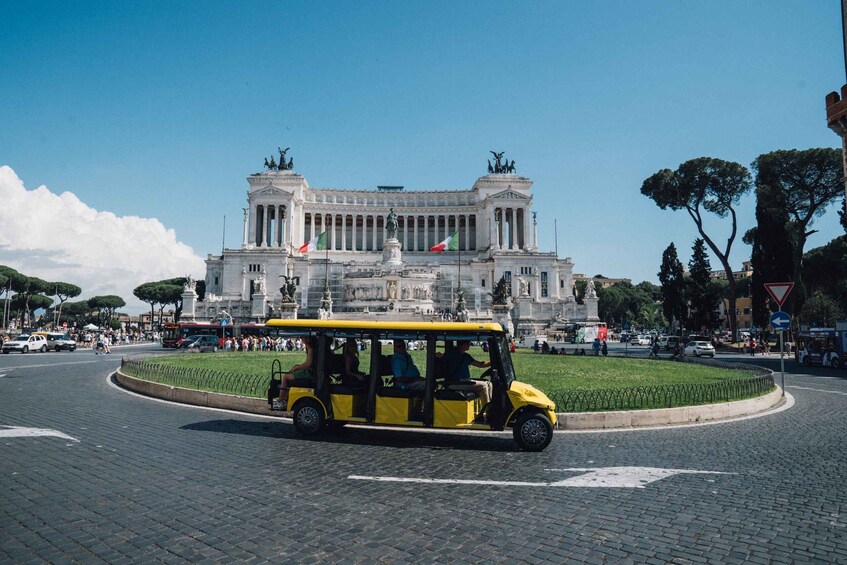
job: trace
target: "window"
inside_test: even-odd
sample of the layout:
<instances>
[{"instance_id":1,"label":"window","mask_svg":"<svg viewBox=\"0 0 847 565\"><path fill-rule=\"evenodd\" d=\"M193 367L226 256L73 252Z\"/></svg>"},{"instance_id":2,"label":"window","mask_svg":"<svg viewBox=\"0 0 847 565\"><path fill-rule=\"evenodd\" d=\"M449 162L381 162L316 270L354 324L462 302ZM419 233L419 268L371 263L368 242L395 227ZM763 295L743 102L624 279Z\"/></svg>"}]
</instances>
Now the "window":
<instances>
[{"instance_id":1,"label":"window","mask_svg":"<svg viewBox=\"0 0 847 565\"><path fill-rule=\"evenodd\" d=\"M486 284L485 278L482 278L481 281L481 287L484 288L485 288Z\"/></svg>"},{"instance_id":2,"label":"window","mask_svg":"<svg viewBox=\"0 0 847 565\"><path fill-rule=\"evenodd\" d=\"M214 279L214 285L216 285L216 287L219 283L219 277L216 276Z\"/></svg>"},{"instance_id":3,"label":"window","mask_svg":"<svg viewBox=\"0 0 847 565\"><path fill-rule=\"evenodd\" d=\"M541 293L541 297L548 297L548 272L541 272L540 275Z\"/></svg>"},{"instance_id":4,"label":"window","mask_svg":"<svg viewBox=\"0 0 847 565\"><path fill-rule=\"evenodd\" d=\"M249 264L248 269L249 272L261 272L261 265L259 264Z\"/></svg>"},{"instance_id":5,"label":"window","mask_svg":"<svg viewBox=\"0 0 847 565\"><path fill-rule=\"evenodd\" d=\"M520 274L523 275L531 275L532 273L532 267L520 267Z\"/></svg>"}]
</instances>

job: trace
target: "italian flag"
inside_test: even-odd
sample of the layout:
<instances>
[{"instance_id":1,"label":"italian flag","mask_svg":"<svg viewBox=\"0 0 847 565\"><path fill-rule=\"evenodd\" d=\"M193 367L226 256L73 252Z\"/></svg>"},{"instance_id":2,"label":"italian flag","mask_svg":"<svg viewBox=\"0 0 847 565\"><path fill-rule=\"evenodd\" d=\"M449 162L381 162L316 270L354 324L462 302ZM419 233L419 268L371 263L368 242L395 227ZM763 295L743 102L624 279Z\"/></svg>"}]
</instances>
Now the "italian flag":
<instances>
[{"instance_id":1,"label":"italian flag","mask_svg":"<svg viewBox=\"0 0 847 565\"><path fill-rule=\"evenodd\" d=\"M430 248L429 252L435 252L439 253L446 250L450 251L454 251L458 250L459 241L458 234L458 230L449 236L444 240L438 244Z\"/></svg>"},{"instance_id":2,"label":"italian flag","mask_svg":"<svg viewBox=\"0 0 847 565\"><path fill-rule=\"evenodd\" d=\"M325 231L301 246L299 249L299 253L307 253L311 251L322 250L327 250L327 238L328 232Z\"/></svg>"}]
</instances>

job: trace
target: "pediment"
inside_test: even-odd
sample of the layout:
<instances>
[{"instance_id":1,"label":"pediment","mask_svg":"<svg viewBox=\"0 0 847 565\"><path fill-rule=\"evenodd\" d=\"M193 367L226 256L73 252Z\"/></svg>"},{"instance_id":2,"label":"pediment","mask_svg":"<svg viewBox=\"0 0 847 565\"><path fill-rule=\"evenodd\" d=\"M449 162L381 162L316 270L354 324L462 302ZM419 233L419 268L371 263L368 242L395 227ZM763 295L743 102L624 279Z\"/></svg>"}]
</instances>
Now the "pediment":
<instances>
[{"instance_id":1,"label":"pediment","mask_svg":"<svg viewBox=\"0 0 847 565\"><path fill-rule=\"evenodd\" d=\"M488 198L495 199L499 199L522 200L531 200L528 196L518 193L512 190L506 190L492 195Z\"/></svg>"},{"instance_id":2,"label":"pediment","mask_svg":"<svg viewBox=\"0 0 847 565\"><path fill-rule=\"evenodd\" d=\"M256 189L251 192L251 195L256 196L265 196L276 197L289 196L293 193L272 185L268 185L263 187Z\"/></svg>"}]
</instances>

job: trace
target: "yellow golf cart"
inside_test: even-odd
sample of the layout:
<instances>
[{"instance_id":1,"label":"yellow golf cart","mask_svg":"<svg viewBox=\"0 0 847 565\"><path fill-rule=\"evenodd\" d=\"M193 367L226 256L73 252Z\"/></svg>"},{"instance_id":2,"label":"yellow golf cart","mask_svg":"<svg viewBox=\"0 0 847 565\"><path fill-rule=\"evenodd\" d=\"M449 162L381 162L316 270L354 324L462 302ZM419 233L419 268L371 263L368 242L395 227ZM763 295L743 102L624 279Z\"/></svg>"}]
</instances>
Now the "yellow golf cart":
<instances>
[{"instance_id":1,"label":"yellow golf cart","mask_svg":"<svg viewBox=\"0 0 847 565\"><path fill-rule=\"evenodd\" d=\"M268 330L283 337L311 340L316 346L311 371L297 373L297 379L283 384L284 374L278 361L274 361L268 395L269 405L283 386L289 386L287 407L292 411L295 428L303 435L317 434L327 427L339 427L347 423L476 430L500 430L511 428L519 448L529 451L541 451L550 443L556 421L555 405L543 392L516 380L506 334L498 323L384 322L345 320L273 320L267 321ZM355 351L362 350L357 379L345 374L344 343L355 339ZM399 361L417 359L416 377L407 378ZM468 379L470 366L481 373ZM414 355L403 357L406 349L414 350ZM490 402L483 403L481 397L490 396Z\"/></svg>"}]
</instances>

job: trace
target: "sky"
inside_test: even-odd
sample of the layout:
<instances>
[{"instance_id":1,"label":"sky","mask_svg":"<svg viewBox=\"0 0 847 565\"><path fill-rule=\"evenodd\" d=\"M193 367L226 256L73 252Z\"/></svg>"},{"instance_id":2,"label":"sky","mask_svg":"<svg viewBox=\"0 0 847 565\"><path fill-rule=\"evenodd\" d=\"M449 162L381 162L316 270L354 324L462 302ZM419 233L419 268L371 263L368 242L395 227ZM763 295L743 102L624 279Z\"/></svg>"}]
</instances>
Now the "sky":
<instances>
[{"instance_id":1,"label":"sky","mask_svg":"<svg viewBox=\"0 0 847 565\"><path fill-rule=\"evenodd\" d=\"M263 160L284 146L311 187L358 189L394 184L414 189L469 189L486 170L490 150L505 151L520 175L533 179L533 209L538 212L539 249L572 258L575 273L657 282L662 252L673 241L686 264L698 231L685 212L662 211L639 190L650 174L705 155L749 165L757 156L774 150L840 146L840 139L826 127L824 96L846 82L838 0L597 2L163 2L5 2L0 27L0 260L28 275L78 284L84 295L118 294L128 302L127 311L145 310L130 291L144 281L188 275L204 277L204 257L241 244L241 210L246 204L247 176L262 169ZM730 258L735 269L751 254L739 237L756 222L753 195L739 204L739 235ZM843 234L834 205L816 223L807 251ZM729 224L711 215L706 224L707 233L725 240Z\"/></svg>"}]
</instances>

